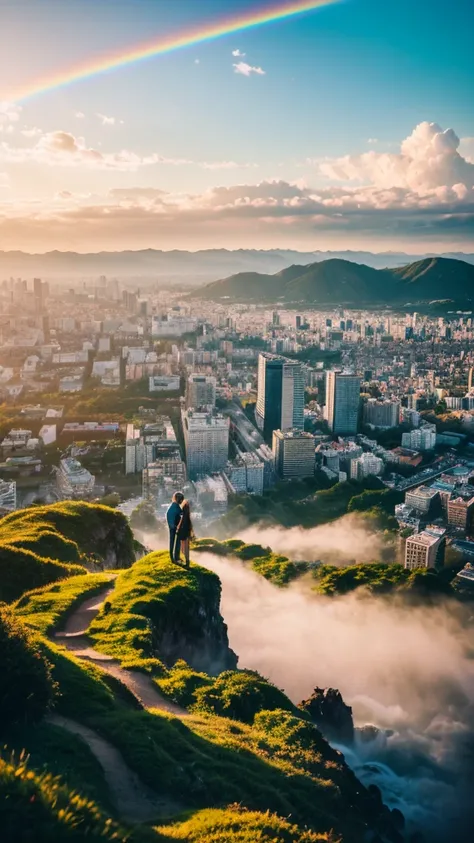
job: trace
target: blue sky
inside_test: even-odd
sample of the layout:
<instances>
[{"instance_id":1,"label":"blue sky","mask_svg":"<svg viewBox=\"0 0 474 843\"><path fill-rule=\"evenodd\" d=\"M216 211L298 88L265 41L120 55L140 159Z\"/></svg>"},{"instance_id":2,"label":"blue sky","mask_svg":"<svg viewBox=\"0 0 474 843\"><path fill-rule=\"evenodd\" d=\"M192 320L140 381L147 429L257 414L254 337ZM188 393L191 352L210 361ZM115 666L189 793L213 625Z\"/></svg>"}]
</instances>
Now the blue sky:
<instances>
[{"instance_id":1,"label":"blue sky","mask_svg":"<svg viewBox=\"0 0 474 843\"><path fill-rule=\"evenodd\" d=\"M11 92L28 81L104 53L269 4L251 0L0 0L0 117L0 211L7 219L0 228L0 246L33 250L53 247L86 249L112 245L115 236L134 248L169 241L170 247L224 246L273 245L320 248L359 244L373 249L400 247L462 248L474 251L472 219L474 142L474 64L472 60L473 4L464 0L416 0L347 0L289 20L219 39L36 96L19 104L11 103ZM91 236L92 219L105 209L115 221ZM423 123L436 124L434 130L420 130L403 155L399 145ZM136 219L119 213L127 190L127 204L136 202ZM136 188L156 190L155 201L137 195ZM280 184L273 190L254 191L261 184ZM61 222L55 236L47 215ZM31 206L40 207L41 221L33 220ZM460 142L441 134L451 127ZM158 190L169 196L163 210ZM147 222L138 237L137 219ZM386 224L376 219L384 209ZM280 185L296 185L293 193ZM245 57L231 55L238 48Z\"/></svg>"}]
</instances>

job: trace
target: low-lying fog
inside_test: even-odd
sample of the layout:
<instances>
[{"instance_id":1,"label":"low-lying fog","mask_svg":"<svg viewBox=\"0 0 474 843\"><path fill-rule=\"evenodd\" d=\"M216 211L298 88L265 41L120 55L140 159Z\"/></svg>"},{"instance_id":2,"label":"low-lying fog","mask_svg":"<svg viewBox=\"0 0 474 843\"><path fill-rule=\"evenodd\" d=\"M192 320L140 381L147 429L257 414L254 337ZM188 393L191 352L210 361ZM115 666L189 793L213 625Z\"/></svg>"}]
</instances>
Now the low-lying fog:
<instances>
[{"instance_id":1,"label":"low-lying fog","mask_svg":"<svg viewBox=\"0 0 474 843\"><path fill-rule=\"evenodd\" d=\"M474 671L472 626L466 622L465 610L454 602L435 607L409 607L394 599L375 598L358 593L330 599L310 592L310 579L284 589L277 588L238 560L205 553L194 556L198 563L218 573L222 583L221 611L228 626L230 645L239 656L239 667L255 669L285 691L295 703L309 696L315 686L338 688L353 711L356 725L373 724L387 731L368 743L357 740L354 748L341 747L348 762L366 784L374 783L380 786L386 803L403 811L412 829L421 828L428 843L471 843L474 818L474 801L471 796L474 767ZM334 548L362 561L364 534L347 537L346 524L339 535L336 524L315 531L252 529L241 536L302 559L318 559L322 548ZM371 536L365 559L377 559L377 536Z\"/></svg>"}]
</instances>

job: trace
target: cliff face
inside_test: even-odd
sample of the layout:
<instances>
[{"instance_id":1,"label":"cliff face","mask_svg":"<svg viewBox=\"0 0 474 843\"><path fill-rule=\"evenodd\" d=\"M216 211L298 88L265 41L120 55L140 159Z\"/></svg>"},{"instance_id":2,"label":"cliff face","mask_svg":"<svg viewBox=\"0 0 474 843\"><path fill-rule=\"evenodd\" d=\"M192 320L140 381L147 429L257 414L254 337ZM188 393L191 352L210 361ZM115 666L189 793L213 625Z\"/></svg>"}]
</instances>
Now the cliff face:
<instances>
[{"instance_id":1,"label":"cliff face","mask_svg":"<svg viewBox=\"0 0 474 843\"><path fill-rule=\"evenodd\" d=\"M220 601L221 591L219 579L213 575L209 578L207 571L194 569L193 576L196 580L196 588L190 591L187 587L177 586L174 590L173 599L174 609L170 612L162 612L159 622L155 621L154 639L157 652L166 664L172 665L179 659L184 659L193 669L214 675L237 666L237 657L229 646L227 627L220 613Z\"/></svg>"},{"instance_id":2,"label":"cliff face","mask_svg":"<svg viewBox=\"0 0 474 843\"><path fill-rule=\"evenodd\" d=\"M120 574L113 593L91 626L91 633L98 649L122 659L157 658L169 667L179 660L185 660L192 668L214 674L236 666L237 658L229 646L227 628L220 613L220 582L217 576L208 570L195 566L189 571L171 563L166 552L155 552L137 561L132 568Z\"/></svg>"}]
</instances>

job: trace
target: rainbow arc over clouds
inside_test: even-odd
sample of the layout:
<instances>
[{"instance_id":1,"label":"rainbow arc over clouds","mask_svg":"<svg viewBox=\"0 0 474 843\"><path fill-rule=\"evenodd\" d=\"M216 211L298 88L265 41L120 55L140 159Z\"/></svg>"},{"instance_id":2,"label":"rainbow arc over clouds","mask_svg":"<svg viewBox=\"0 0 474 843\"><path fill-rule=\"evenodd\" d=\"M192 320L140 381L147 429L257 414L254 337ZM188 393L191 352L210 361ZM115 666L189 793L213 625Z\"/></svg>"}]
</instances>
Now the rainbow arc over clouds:
<instances>
[{"instance_id":1,"label":"rainbow arc over clouds","mask_svg":"<svg viewBox=\"0 0 474 843\"><path fill-rule=\"evenodd\" d=\"M18 103L39 94L44 93L135 63L214 40L236 33L287 19L339 2L339 0L287 0L287 2L267 5L234 17L180 33L176 33L114 53L101 56L65 70L60 70L49 76L36 80L9 95L9 99Z\"/></svg>"}]
</instances>

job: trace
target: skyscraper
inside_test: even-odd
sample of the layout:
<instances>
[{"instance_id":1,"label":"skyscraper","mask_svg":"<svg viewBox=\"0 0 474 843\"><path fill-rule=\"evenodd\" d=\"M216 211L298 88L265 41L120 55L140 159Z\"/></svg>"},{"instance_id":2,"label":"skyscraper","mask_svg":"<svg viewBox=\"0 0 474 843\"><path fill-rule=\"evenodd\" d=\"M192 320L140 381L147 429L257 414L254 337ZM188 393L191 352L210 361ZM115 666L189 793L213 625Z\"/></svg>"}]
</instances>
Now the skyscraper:
<instances>
[{"instance_id":1,"label":"skyscraper","mask_svg":"<svg viewBox=\"0 0 474 843\"><path fill-rule=\"evenodd\" d=\"M330 430L335 434L345 436L354 436L357 432L359 407L360 399L360 378L354 374L328 371L326 377L326 416Z\"/></svg>"},{"instance_id":2,"label":"skyscraper","mask_svg":"<svg viewBox=\"0 0 474 843\"><path fill-rule=\"evenodd\" d=\"M301 363L283 357L261 352L259 356L258 371L258 390L256 410L256 419L258 427L262 430L265 439L271 442L273 430L304 430L304 377Z\"/></svg>"},{"instance_id":3,"label":"skyscraper","mask_svg":"<svg viewBox=\"0 0 474 843\"><path fill-rule=\"evenodd\" d=\"M192 410L182 410L182 422L185 444L188 476L193 480L201 476L224 470L228 462L229 439L229 418L215 412L196 412Z\"/></svg>"}]
</instances>

